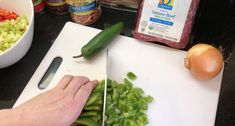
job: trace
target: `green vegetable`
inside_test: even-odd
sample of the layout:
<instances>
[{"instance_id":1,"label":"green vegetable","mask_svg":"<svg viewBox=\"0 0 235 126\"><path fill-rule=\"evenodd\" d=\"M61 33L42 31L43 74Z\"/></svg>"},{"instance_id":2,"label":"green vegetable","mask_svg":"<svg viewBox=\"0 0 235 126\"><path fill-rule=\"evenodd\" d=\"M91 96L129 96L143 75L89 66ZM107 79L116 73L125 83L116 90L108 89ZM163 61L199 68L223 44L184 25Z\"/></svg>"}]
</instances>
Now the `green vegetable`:
<instances>
[{"instance_id":1,"label":"green vegetable","mask_svg":"<svg viewBox=\"0 0 235 126\"><path fill-rule=\"evenodd\" d=\"M147 124L148 122L147 116L145 113L148 107L148 104L154 99L150 96L143 96L144 92L141 88L135 87L133 85L128 79L124 79L123 83L118 83L115 81L111 81L108 85L113 88L107 92L106 111L107 120L106 121L106 126L112 126L116 125L121 126L143 126Z\"/></svg>"},{"instance_id":2,"label":"green vegetable","mask_svg":"<svg viewBox=\"0 0 235 126\"><path fill-rule=\"evenodd\" d=\"M95 110L99 111L101 109L100 105L103 105L101 104L96 104L98 105L86 106L85 106L84 110L90 110L88 111ZM102 103L102 102L101 101L101 103Z\"/></svg>"},{"instance_id":3,"label":"green vegetable","mask_svg":"<svg viewBox=\"0 0 235 126\"><path fill-rule=\"evenodd\" d=\"M103 80L99 82L99 83L93 91L87 102L85 106L85 109L87 106L96 105L100 105L101 107L103 98L104 85L105 81Z\"/></svg>"},{"instance_id":4,"label":"green vegetable","mask_svg":"<svg viewBox=\"0 0 235 126\"><path fill-rule=\"evenodd\" d=\"M101 124L101 116L102 104L104 89L104 85L105 81L103 80L99 82L99 83L93 91L88 100L80 116L71 126L90 126ZM88 123L92 123L90 124L88 125ZM92 122L89 122L90 121Z\"/></svg>"},{"instance_id":5,"label":"green vegetable","mask_svg":"<svg viewBox=\"0 0 235 126\"><path fill-rule=\"evenodd\" d=\"M127 74L127 78L131 80L133 80L137 79L137 76L132 72L128 72Z\"/></svg>"},{"instance_id":6,"label":"green vegetable","mask_svg":"<svg viewBox=\"0 0 235 126\"><path fill-rule=\"evenodd\" d=\"M2 22L0 22L0 53L3 52L9 48L13 45L19 40L26 30L29 24L27 18L24 16L20 16L22 17L17 17L16 19L6 20Z\"/></svg>"},{"instance_id":7,"label":"green vegetable","mask_svg":"<svg viewBox=\"0 0 235 126\"><path fill-rule=\"evenodd\" d=\"M113 25L109 27L104 29L104 30L99 33L93 38L84 46L81 49L81 55L76 56L72 57L75 58L84 57L85 59L89 59L93 57L109 45L114 39L117 35L119 35L122 30L124 26L124 24L123 22L119 22L119 23Z\"/></svg>"},{"instance_id":8,"label":"green vegetable","mask_svg":"<svg viewBox=\"0 0 235 126\"><path fill-rule=\"evenodd\" d=\"M74 126L79 126L81 125L90 126L99 126L99 124L94 120L90 118L81 118L77 119L74 123L75 124L71 124ZM76 125L76 124L77 124L78 125Z\"/></svg>"},{"instance_id":9,"label":"green vegetable","mask_svg":"<svg viewBox=\"0 0 235 126\"><path fill-rule=\"evenodd\" d=\"M145 112L148 108L148 104L154 99L150 96L144 96L144 92L141 88L135 87L134 86L131 81L126 78L122 81L124 82L119 83L113 80L108 80L107 87L106 111L106 126L143 126L147 124L148 122L147 114ZM86 104L80 116L76 122L74 122L72 126L90 126L91 124L88 125L88 122L93 124L91 125L101 124L102 104L104 89L104 80L102 80L99 84L93 91ZM136 78L135 74L131 72L129 72L131 77L132 79L132 77Z\"/></svg>"},{"instance_id":10,"label":"green vegetable","mask_svg":"<svg viewBox=\"0 0 235 126\"><path fill-rule=\"evenodd\" d=\"M82 112L80 116L81 117L93 116L97 116L99 114L95 111L89 111L85 112Z\"/></svg>"}]
</instances>

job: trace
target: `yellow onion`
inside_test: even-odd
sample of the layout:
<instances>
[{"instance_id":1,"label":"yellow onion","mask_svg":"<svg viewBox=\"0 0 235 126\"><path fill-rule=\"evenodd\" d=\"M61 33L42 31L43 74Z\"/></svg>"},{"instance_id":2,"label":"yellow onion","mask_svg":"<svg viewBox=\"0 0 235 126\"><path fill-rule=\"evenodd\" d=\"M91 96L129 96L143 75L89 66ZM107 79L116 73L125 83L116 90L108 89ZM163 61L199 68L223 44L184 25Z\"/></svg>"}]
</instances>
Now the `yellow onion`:
<instances>
[{"instance_id":1,"label":"yellow onion","mask_svg":"<svg viewBox=\"0 0 235 126\"><path fill-rule=\"evenodd\" d=\"M223 65L223 56L221 52L216 48L211 45L205 44L201 44L201 43L195 45L189 49L186 55L185 62L185 66L191 73L196 79L203 80L209 80L215 77L219 74L222 69Z\"/></svg>"}]
</instances>

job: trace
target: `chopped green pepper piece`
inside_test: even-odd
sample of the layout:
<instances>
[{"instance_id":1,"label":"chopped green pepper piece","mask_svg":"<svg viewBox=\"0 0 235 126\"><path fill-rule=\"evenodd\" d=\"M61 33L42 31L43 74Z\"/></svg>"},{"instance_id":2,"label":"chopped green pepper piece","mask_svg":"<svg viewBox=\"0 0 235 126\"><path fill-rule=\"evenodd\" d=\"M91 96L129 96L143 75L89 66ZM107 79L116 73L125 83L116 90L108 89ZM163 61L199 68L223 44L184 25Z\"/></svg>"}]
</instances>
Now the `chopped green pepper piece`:
<instances>
[{"instance_id":1,"label":"chopped green pepper piece","mask_svg":"<svg viewBox=\"0 0 235 126\"><path fill-rule=\"evenodd\" d=\"M93 119L87 118L80 118L78 119L74 122L80 125L93 126L99 126L99 124L95 121Z\"/></svg>"},{"instance_id":2,"label":"chopped green pepper piece","mask_svg":"<svg viewBox=\"0 0 235 126\"><path fill-rule=\"evenodd\" d=\"M127 75L128 79L133 80L137 79L137 76L132 72L128 72Z\"/></svg>"}]
</instances>

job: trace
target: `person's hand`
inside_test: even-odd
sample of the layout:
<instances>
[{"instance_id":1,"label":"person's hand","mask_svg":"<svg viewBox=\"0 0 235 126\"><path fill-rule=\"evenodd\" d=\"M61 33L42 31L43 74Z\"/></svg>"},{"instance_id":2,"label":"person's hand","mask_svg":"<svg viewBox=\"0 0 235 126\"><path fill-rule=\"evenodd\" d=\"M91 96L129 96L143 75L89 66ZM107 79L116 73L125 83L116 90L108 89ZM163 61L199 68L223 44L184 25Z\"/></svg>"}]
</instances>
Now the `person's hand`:
<instances>
[{"instance_id":1,"label":"person's hand","mask_svg":"<svg viewBox=\"0 0 235 126\"><path fill-rule=\"evenodd\" d=\"M45 92L35 97L23 104L16 108L15 107L15 111L20 111L21 121L25 122L23 126L68 126L72 124L80 114L82 110L94 87L98 84L98 80L89 81L88 77L83 77L79 76L75 77L67 75L67 76L63 77L63 78L56 87L51 90Z\"/></svg>"}]
</instances>

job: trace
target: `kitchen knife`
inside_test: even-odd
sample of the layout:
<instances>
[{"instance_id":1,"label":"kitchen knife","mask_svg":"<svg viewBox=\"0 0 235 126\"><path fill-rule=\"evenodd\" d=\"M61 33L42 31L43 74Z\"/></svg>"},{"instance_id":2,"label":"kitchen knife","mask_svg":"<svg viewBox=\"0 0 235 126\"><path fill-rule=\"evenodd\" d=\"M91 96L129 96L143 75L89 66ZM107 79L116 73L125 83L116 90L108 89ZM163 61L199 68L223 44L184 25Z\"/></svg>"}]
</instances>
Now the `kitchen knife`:
<instances>
[{"instance_id":1,"label":"kitchen knife","mask_svg":"<svg viewBox=\"0 0 235 126\"><path fill-rule=\"evenodd\" d=\"M108 76L108 67L109 61L108 54L108 50L107 48L106 55L106 71L105 78L104 93L103 102L102 117L102 126L105 126L106 115L105 114L106 106L106 102L107 90Z\"/></svg>"}]
</instances>

